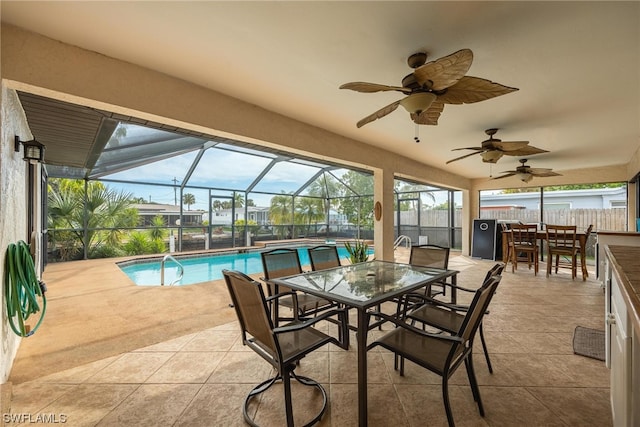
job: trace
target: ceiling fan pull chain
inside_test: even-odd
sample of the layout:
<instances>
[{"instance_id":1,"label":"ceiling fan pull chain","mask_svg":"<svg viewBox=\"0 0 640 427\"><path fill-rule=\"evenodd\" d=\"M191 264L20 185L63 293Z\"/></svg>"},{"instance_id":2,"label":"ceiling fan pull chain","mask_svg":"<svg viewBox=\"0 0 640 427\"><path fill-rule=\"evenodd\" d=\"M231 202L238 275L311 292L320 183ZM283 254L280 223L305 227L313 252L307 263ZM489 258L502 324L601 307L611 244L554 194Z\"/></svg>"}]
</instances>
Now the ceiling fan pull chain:
<instances>
[{"instance_id":1,"label":"ceiling fan pull chain","mask_svg":"<svg viewBox=\"0 0 640 427\"><path fill-rule=\"evenodd\" d=\"M414 139L416 143L418 143L420 142L419 135L419 125L417 122L415 125L415 134Z\"/></svg>"}]
</instances>

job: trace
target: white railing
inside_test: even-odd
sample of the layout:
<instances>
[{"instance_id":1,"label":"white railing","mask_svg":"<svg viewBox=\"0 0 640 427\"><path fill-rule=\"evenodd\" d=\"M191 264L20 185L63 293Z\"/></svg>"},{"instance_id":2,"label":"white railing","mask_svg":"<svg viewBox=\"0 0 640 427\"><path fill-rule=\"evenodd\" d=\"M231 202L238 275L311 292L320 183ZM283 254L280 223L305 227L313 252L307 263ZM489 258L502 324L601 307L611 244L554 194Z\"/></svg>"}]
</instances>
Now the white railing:
<instances>
[{"instance_id":1,"label":"white railing","mask_svg":"<svg viewBox=\"0 0 640 427\"><path fill-rule=\"evenodd\" d=\"M169 259L173 261L177 264L179 269L179 273L176 279L169 284L170 287L181 280L184 274L184 269L181 263L179 263L172 255L168 254L163 257L161 264L161 281L160 285L164 287L165 281L165 262Z\"/></svg>"},{"instance_id":2,"label":"white railing","mask_svg":"<svg viewBox=\"0 0 640 427\"><path fill-rule=\"evenodd\" d=\"M405 243L405 247L410 248L412 245L411 238L405 235L399 235L397 239L394 242L394 250L398 248L403 241Z\"/></svg>"}]
</instances>

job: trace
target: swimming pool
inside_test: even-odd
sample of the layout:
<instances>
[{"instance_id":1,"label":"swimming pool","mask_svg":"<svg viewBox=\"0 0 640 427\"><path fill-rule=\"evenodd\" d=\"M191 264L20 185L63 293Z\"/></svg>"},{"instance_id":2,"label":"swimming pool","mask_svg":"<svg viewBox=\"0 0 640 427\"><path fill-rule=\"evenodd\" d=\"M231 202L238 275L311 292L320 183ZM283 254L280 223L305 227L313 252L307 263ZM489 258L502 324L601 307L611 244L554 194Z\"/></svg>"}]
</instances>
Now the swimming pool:
<instances>
[{"instance_id":1,"label":"swimming pool","mask_svg":"<svg viewBox=\"0 0 640 427\"><path fill-rule=\"evenodd\" d=\"M174 255L184 269L184 277L174 285L185 285L222 279L222 269L236 270L248 274L262 273L263 269L261 261L260 251L252 251L248 252L239 252L216 254L205 254L184 256ZM143 260L129 261L118 264L121 269L137 286L158 286L161 282L161 258L150 260ZM165 263L165 284L171 284L178 276L178 267L175 262L168 259ZM310 265L307 248L312 246L297 247L302 266ZM348 258L349 254L343 246L337 246L339 258Z\"/></svg>"}]
</instances>

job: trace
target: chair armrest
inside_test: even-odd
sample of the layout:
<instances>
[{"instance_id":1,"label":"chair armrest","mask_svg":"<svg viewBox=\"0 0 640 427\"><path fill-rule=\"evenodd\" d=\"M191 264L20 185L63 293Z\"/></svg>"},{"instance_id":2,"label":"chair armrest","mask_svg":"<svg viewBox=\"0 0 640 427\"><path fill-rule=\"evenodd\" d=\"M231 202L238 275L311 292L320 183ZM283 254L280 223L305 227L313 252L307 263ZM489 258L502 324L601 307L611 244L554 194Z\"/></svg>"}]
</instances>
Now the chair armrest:
<instances>
[{"instance_id":1,"label":"chair armrest","mask_svg":"<svg viewBox=\"0 0 640 427\"><path fill-rule=\"evenodd\" d=\"M464 305L460 305L448 303L434 298L417 293L410 293L405 296L407 300L415 300L417 299L422 301L417 304L424 305L429 304L433 305L447 308L454 311L460 311L464 312L468 311L469 307ZM408 302L405 302L405 308L402 313L406 316L407 313L411 314L408 308Z\"/></svg>"},{"instance_id":2,"label":"chair armrest","mask_svg":"<svg viewBox=\"0 0 640 427\"><path fill-rule=\"evenodd\" d=\"M344 349L348 349L349 343L348 318L348 308L340 308L327 311L312 318L299 318L298 322L289 324L281 327L274 328L273 331L276 334L291 332L301 330L309 327L321 321L337 315L340 329L340 334L344 341L335 340L338 346Z\"/></svg>"},{"instance_id":3,"label":"chair armrest","mask_svg":"<svg viewBox=\"0 0 640 427\"><path fill-rule=\"evenodd\" d=\"M472 289L449 283L444 282L445 285L451 287L451 288L455 288L458 290L465 291L463 292L475 293L477 289ZM439 281L438 283L440 283Z\"/></svg>"},{"instance_id":4,"label":"chair armrest","mask_svg":"<svg viewBox=\"0 0 640 427\"><path fill-rule=\"evenodd\" d=\"M392 323L399 327L403 328L419 335L446 341L463 342L463 338L455 335L443 334L436 334L427 332L413 326L405 322L394 317L378 311L372 311L368 313L369 317L379 317ZM373 343L367 347L367 351L368 350L373 347Z\"/></svg>"},{"instance_id":5,"label":"chair armrest","mask_svg":"<svg viewBox=\"0 0 640 427\"><path fill-rule=\"evenodd\" d=\"M295 299L297 300L297 295L295 291L288 291L265 297L265 301L268 302L272 302L270 301L276 300L284 296L286 296L290 295Z\"/></svg>"}]
</instances>

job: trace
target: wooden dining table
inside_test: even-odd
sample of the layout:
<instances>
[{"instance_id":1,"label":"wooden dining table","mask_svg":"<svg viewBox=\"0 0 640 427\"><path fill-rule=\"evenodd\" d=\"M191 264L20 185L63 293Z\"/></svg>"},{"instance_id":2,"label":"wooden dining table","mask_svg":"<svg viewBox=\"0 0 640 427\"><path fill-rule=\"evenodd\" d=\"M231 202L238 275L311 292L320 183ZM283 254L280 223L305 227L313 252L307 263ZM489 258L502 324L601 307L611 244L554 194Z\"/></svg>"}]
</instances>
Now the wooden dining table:
<instances>
[{"instance_id":1,"label":"wooden dining table","mask_svg":"<svg viewBox=\"0 0 640 427\"><path fill-rule=\"evenodd\" d=\"M584 232L576 232L576 240L578 241L580 249L580 261L583 280L586 280L588 273L586 266L586 247L588 235ZM507 230L504 230L502 236L502 261L506 264L509 260L507 259L508 249L508 240L505 234L511 232ZM543 262L544 260L544 254L543 245L547 238L547 233L543 230L537 230L536 237L540 242L540 257Z\"/></svg>"}]
</instances>

